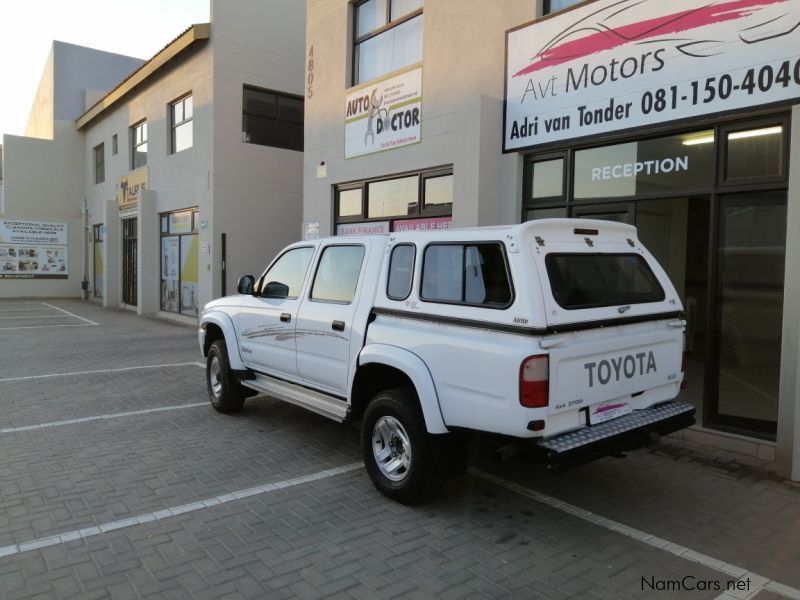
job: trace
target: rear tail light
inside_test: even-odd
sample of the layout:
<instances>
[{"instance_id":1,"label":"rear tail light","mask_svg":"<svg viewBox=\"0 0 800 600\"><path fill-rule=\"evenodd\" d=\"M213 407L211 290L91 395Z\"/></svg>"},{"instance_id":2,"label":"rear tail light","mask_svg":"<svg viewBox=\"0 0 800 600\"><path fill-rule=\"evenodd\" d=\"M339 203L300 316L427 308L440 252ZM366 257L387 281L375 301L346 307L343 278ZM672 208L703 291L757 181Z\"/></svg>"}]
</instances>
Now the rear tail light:
<instances>
[{"instance_id":1,"label":"rear tail light","mask_svg":"<svg viewBox=\"0 0 800 600\"><path fill-rule=\"evenodd\" d=\"M521 364L519 381L520 385L519 390L519 400L521 405L526 407L535 408L548 406L549 398L549 362L548 355L538 355L526 358Z\"/></svg>"}]
</instances>

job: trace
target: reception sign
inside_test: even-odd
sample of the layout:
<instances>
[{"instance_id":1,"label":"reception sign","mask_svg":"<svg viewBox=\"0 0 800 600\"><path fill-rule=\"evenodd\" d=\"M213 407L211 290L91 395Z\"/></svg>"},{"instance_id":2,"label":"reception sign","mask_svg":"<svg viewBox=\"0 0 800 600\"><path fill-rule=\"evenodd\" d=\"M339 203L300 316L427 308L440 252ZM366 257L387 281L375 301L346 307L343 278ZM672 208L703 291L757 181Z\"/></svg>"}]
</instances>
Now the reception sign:
<instances>
[{"instance_id":1,"label":"reception sign","mask_svg":"<svg viewBox=\"0 0 800 600\"><path fill-rule=\"evenodd\" d=\"M705 4L692 0L595 0L506 33L506 84L504 126L504 151L513 151L606 133L633 129L766 105L789 104L800 98L800 3L796 0L713 0Z\"/></svg>"}]
</instances>

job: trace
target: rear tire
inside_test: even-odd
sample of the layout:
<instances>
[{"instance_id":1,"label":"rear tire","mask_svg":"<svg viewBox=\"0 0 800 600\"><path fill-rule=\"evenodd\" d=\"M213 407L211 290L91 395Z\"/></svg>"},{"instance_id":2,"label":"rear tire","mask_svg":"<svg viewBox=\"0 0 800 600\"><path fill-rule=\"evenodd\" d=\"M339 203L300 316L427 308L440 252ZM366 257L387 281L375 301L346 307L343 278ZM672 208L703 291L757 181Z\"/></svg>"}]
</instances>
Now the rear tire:
<instances>
[{"instance_id":1,"label":"rear tire","mask_svg":"<svg viewBox=\"0 0 800 600\"><path fill-rule=\"evenodd\" d=\"M218 339L212 343L207 356L206 373L208 393L211 404L218 412L227 414L241 410L246 396L245 388L237 381L233 377L230 370L226 345L224 339Z\"/></svg>"},{"instance_id":2,"label":"rear tire","mask_svg":"<svg viewBox=\"0 0 800 600\"><path fill-rule=\"evenodd\" d=\"M429 498L439 482L434 463L434 451L431 438L427 431L417 396L411 389L397 388L379 392L368 405L364 414L361 431L362 451L367 472L376 488L387 497L403 504L413 504Z\"/></svg>"}]
</instances>

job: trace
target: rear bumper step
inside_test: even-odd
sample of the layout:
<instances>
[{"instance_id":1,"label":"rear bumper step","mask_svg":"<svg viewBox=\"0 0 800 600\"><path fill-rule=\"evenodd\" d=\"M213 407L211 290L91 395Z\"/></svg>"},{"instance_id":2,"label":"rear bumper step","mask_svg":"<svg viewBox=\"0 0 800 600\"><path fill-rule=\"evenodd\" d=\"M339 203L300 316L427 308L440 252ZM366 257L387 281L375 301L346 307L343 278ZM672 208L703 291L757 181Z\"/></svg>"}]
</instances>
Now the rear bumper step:
<instances>
[{"instance_id":1,"label":"rear bumper step","mask_svg":"<svg viewBox=\"0 0 800 600\"><path fill-rule=\"evenodd\" d=\"M695 407L687 404L675 402L668 402L646 409L636 410L629 414L597 425L586 427L541 441L537 444L546 451L548 469L553 470L582 463L614 453L633 449L652 442L654 438L674 432L694 424Z\"/></svg>"}]
</instances>

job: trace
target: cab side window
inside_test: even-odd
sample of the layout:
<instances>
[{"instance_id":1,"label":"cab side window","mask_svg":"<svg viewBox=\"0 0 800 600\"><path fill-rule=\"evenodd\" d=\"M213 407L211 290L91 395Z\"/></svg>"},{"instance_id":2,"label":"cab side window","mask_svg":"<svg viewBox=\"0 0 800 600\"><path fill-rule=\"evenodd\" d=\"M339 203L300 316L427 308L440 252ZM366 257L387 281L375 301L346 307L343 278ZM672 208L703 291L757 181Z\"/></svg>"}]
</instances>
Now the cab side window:
<instances>
[{"instance_id":1,"label":"cab side window","mask_svg":"<svg viewBox=\"0 0 800 600\"><path fill-rule=\"evenodd\" d=\"M290 250L283 254L270 268L262 278L259 294L261 297L276 298L297 298L300 294L305 277L314 251L313 247L303 247Z\"/></svg>"},{"instance_id":2,"label":"cab side window","mask_svg":"<svg viewBox=\"0 0 800 600\"><path fill-rule=\"evenodd\" d=\"M311 300L342 303L349 303L353 300L365 251L363 246L355 245L339 245L335 246L329 246L324 249L318 265L310 296Z\"/></svg>"},{"instance_id":3,"label":"cab side window","mask_svg":"<svg viewBox=\"0 0 800 600\"><path fill-rule=\"evenodd\" d=\"M473 244L431 244L424 251L421 298L426 301L454 304L463 304L493 308L507 308L513 300L513 292L503 248L499 243L489 243Z\"/></svg>"}]
</instances>

